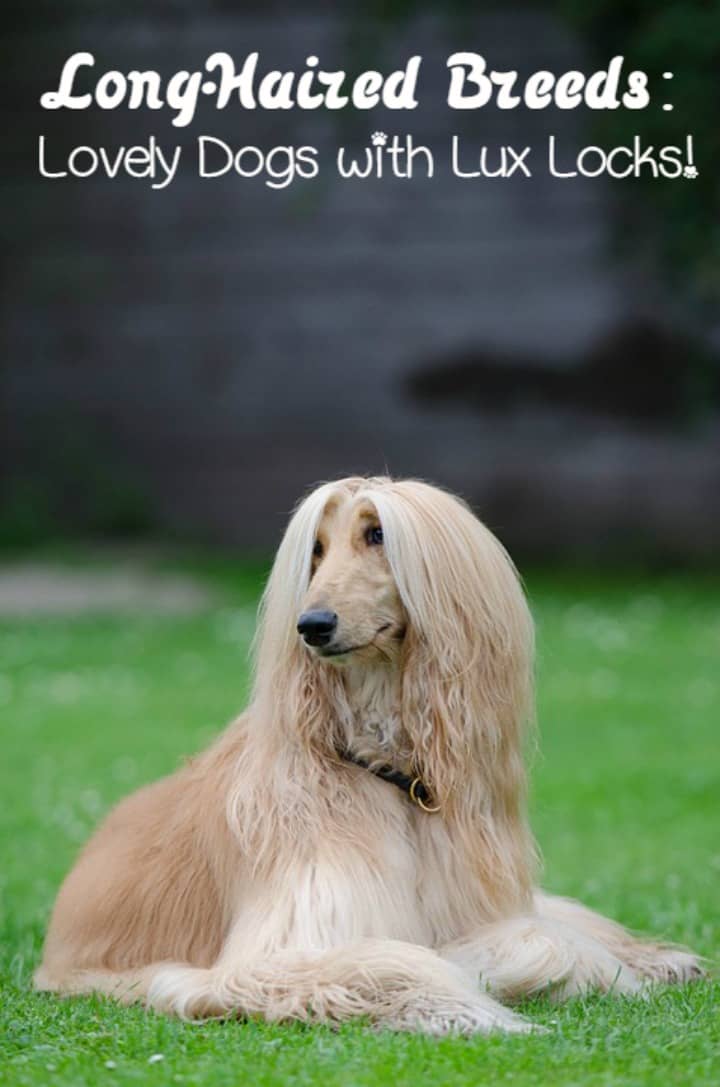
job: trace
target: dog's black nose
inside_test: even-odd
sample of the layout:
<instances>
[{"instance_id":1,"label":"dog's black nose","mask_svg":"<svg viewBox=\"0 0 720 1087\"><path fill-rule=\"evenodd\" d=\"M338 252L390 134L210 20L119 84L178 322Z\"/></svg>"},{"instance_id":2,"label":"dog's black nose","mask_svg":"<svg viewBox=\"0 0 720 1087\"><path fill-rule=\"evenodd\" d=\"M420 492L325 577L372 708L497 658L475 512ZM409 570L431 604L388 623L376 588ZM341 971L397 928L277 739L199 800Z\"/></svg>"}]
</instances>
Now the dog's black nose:
<instances>
[{"instance_id":1,"label":"dog's black nose","mask_svg":"<svg viewBox=\"0 0 720 1087\"><path fill-rule=\"evenodd\" d=\"M311 610L301 614L297 624L297 629L307 644L318 647L328 645L337 627L338 617L334 612L322 610Z\"/></svg>"}]
</instances>

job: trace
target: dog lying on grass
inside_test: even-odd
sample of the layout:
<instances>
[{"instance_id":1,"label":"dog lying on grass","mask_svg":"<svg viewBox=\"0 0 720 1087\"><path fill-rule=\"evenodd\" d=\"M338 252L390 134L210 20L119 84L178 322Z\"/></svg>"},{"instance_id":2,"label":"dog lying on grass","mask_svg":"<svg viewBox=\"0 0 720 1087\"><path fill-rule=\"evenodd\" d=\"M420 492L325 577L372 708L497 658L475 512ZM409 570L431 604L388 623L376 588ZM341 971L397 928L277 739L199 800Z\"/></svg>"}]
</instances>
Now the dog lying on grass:
<instances>
[{"instance_id":1,"label":"dog lying on grass","mask_svg":"<svg viewBox=\"0 0 720 1087\"><path fill-rule=\"evenodd\" d=\"M421 482L351 478L318 487L296 510L280 546L260 608L254 688L250 706L209 749L173 775L134 794L113 811L87 846L59 892L36 987L65 994L95 991L193 1019L234 1016L335 1023L362 1015L381 1028L442 1034L533 1028L505 1004L542 991L559 1000L594 989L633 995L649 982L684 982L702 973L696 956L679 948L642 940L576 902L543 894L536 888L535 851L525 812L524 731L532 712L533 628L514 567L500 544L459 499Z\"/></svg>"}]
</instances>

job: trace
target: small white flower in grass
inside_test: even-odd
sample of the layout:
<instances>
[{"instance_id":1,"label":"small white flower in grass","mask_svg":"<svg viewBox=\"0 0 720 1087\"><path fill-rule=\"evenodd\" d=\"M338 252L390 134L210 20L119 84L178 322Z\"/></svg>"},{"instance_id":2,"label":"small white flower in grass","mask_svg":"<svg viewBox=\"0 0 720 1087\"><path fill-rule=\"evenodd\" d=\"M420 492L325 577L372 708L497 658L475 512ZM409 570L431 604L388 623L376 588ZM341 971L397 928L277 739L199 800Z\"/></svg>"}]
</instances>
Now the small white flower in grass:
<instances>
[{"instance_id":1,"label":"small white flower in grass","mask_svg":"<svg viewBox=\"0 0 720 1087\"><path fill-rule=\"evenodd\" d=\"M155 1053L148 1058L148 1064L155 1064L160 1062L164 1060L164 1055L160 1053Z\"/></svg>"},{"instance_id":2,"label":"small white flower in grass","mask_svg":"<svg viewBox=\"0 0 720 1087\"><path fill-rule=\"evenodd\" d=\"M117 1067L117 1063L113 1060L107 1060L104 1064L105 1068L109 1070L113 1070Z\"/></svg>"}]
</instances>

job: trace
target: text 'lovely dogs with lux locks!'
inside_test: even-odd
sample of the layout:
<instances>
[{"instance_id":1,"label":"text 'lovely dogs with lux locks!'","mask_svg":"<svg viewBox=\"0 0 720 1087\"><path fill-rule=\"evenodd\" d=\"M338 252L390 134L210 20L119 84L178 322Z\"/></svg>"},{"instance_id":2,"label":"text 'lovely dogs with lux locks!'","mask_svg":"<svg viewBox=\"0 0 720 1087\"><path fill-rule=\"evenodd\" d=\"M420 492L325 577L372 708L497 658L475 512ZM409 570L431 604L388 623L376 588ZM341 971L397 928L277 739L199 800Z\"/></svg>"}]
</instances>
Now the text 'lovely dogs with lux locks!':
<instances>
[{"instance_id":1,"label":"text 'lovely dogs with lux locks!'","mask_svg":"<svg viewBox=\"0 0 720 1087\"><path fill-rule=\"evenodd\" d=\"M57 90L45 92L39 101L46 110L134 110L169 111L174 127L185 128L194 120L201 95L218 110L371 110L377 107L397 111L414 111L421 98L421 55L411 57L404 66L386 74L372 69L350 78L344 70L323 70L316 55L306 57L304 71L261 70L259 53L248 53L239 69L228 52L214 52L199 71L178 71L164 79L155 70L96 73L93 54L73 53L63 66ZM437 151L416 141L413 135L378 131L372 132L370 145L358 152L340 145L335 152L334 173L342 179L435 177L436 165L462 180L532 177L539 169L558 179L609 177L615 179L645 176L664 179L697 178L691 134L681 144L656 147L637 136L616 148L560 146L557 136L549 135L544 155L529 146L466 146L465 138L451 133L445 162ZM651 102L646 72L627 70L623 55L614 56L605 68L592 72L539 70L521 79L516 71L491 70L482 54L457 51L448 57L447 107L460 112L488 108L568 111L583 107L592 110L645 110ZM43 134L38 141L39 174L47 180L84 180L94 177L146 179L154 189L164 189L173 181L188 156L181 145L163 147L155 134L145 144L94 147L83 144L60 154ZM221 178L231 172L244 180L256 179L274 190L317 177L321 168L319 148L285 143L270 148L246 144L235 148L211 134L198 136L196 174L203 179Z\"/></svg>"},{"instance_id":2,"label":"text 'lovely dogs with lux locks!'","mask_svg":"<svg viewBox=\"0 0 720 1087\"><path fill-rule=\"evenodd\" d=\"M57 90L44 93L39 101L45 109L83 110L94 104L105 111L119 108L160 110L167 108L174 112L173 125L184 128L193 121L201 95L213 101L217 110L235 104L246 110L345 109L369 110L379 106L394 110L416 109L422 57L415 54L402 68L385 75L376 70L365 71L350 80L344 70L321 71L317 56L306 57L304 72L271 70L260 75L258 52L248 53L239 71L228 52L216 52L207 58L202 70L177 72L164 81L157 71L104 71L88 90L87 82L96 60L90 52L76 52L65 62ZM504 111L522 106L537 110L552 106L565 110L585 106L591 109L645 109L650 101L647 73L633 69L623 78L624 57L616 55L606 68L587 75L574 69L558 75L544 69L520 81L517 71L490 71L484 56L474 52L455 52L448 58L449 80L446 105L455 110L477 110L491 103Z\"/></svg>"}]
</instances>

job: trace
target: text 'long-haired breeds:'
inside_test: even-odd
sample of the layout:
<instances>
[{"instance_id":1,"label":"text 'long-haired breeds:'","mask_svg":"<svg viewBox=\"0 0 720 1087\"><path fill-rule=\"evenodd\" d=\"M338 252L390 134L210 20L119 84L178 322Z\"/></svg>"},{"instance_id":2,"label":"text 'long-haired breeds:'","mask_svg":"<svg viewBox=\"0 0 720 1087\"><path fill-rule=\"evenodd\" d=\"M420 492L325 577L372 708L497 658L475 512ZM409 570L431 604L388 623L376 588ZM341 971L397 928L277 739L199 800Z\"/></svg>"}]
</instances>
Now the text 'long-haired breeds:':
<instances>
[{"instance_id":1,"label":"text 'long-haired breeds:'","mask_svg":"<svg viewBox=\"0 0 720 1087\"><path fill-rule=\"evenodd\" d=\"M97 991L191 1018L243 1016L335 1023L363 1015L378 1027L438 1034L533 1028L505 1004L541 991L558 1000L590 990L634 994L649 982L683 982L701 974L698 960L685 950L640 939L576 902L543 894L536 887L535 852L526 817L523 733L532 716L533 627L516 571L502 546L459 499L424 483L383 478L350 478L318 487L299 505L280 546L260 609L254 690L249 707L206 752L172 776L137 792L117 807L89 843L58 894L36 986L66 994Z\"/></svg>"}]
</instances>

